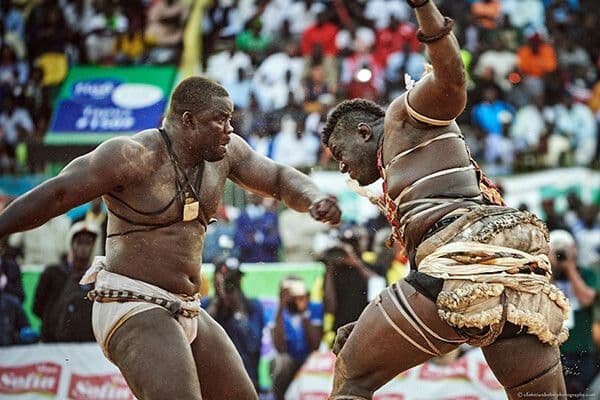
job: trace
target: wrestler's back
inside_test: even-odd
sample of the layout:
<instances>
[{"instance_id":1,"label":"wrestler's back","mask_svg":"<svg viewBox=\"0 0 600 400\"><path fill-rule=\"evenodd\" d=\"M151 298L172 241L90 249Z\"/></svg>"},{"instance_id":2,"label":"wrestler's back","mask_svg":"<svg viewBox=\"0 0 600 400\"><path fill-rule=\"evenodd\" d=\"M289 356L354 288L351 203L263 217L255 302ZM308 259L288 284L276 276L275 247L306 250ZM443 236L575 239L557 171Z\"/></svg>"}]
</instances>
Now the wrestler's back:
<instances>
[{"instance_id":1,"label":"wrestler's back","mask_svg":"<svg viewBox=\"0 0 600 400\"><path fill-rule=\"evenodd\" d=\"M216 213L228 173L228 162L226 158L217 162L205 163L200 193L200 221L183 222L181 203L179 197L163 212L156 216L144 216L134 212L110 195L103 196L109 211L107 233L111 237L107 239L106 248L107 266L110 271L153 284L174 293L192 295L198 292L200 285L200 269L205 229L204 224ZM148 151L150 173L142 173L142 178L133 185L121 188L112 194L135 209L147 212L158 210L166 206L177 192L175 172L164 148L164 144L158 134L147 131L141 134ZM145 232L141 231L120 235L127 231L145 229L142 225L132 224L115 216L113 212L133 221L154 224L166 224L177 221L170 225Z\"/></svg>"},{"instance_id":2,"label":"wrestler's back","mask_svg":"<svg viewBox=\"0 0 600 400\"><path fill-rule=\"evenodd\" d=\"M415 151L388 167L387 172L388 193L392 199L396 198L402 190L418 179L434 172L449 168L470 166L470 156L463 141L457 140L442 140L432 143L423 149ZM385 163L389 163L396 155L420 143L445 133L453 132L460 133L460 129L456 123L440 127L424 126L423 130L414 126L419 122L406 122L412 119L405 108L405 94L392 101L386 113L384 128L385 142L383 158ZM480 192L479 186L475 172L443 176L423 183L405 197L405 201L440 195L450 195L456 198L477 196ZM429 228L442 217L453 210L471 204L466 201L449 205L445 208L417 219L407 226L405 234L407 250L411 252L418 244L420 239Z\"/></svg>"}]
</instances>

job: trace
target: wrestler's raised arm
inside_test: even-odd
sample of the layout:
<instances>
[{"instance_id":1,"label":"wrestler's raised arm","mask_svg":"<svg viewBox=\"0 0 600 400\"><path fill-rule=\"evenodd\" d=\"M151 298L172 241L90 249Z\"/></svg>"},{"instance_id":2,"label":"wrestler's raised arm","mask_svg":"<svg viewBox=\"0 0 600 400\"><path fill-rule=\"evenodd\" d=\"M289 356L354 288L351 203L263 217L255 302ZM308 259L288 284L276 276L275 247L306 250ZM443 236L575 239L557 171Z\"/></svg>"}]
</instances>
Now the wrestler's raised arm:
<instances>
[{"instance_id":1,"label":"wrestler's raised arm","mask_svg":"<svg viewBox=\"0 0 600 400\"><path fill-rule=\"evenodd\" d=\"M140 164L135 161L139 159L141 145L128 138L115 138L105 142L93 151L72 161L55 177L46 181L21 196L11 203L0 215L0 238L13 233L28 230L44 224L48 220L64 213L74 207L88 202L108 192L121 185L132 182L134 176L139 175Z\"/></svg>"},{"instance_id":2,"label":"wrestler's raised arm","mask_svg":"<svg viewBox=\"0 0 600 400\"><path fill-rule=\"evenodd\" d=\"M410 6L414 8L419 25L418 38L426 47L433 71L422 78L408 94L408 106L418 113L430 119L439 120L436 125L444 125L443 121L448 121L448 123L462 113L466 104L466 75L464 66L460 53L460 48L457 40L451 30L454 22L440 13L433 1L427 0L407 0Z\"/></svg>"},{"instance_id":3,"label":"wrestler's raised arm","mask_svg":"<svg viewBox=\"0 0 600 400\"><path fill-rule=\"evenodd\" d=\"M340 221L341 213L335 201L321 192L309 177L293 168L281 165L253 151L249 145L237 135L233 134L228 149L230 153L230 169L229 178L237 184L246 189L257 194L274 198L283 201L286 206L300 212L310 212L311 216L318 221L336 224Z\"/></svg>"}]
</instances>

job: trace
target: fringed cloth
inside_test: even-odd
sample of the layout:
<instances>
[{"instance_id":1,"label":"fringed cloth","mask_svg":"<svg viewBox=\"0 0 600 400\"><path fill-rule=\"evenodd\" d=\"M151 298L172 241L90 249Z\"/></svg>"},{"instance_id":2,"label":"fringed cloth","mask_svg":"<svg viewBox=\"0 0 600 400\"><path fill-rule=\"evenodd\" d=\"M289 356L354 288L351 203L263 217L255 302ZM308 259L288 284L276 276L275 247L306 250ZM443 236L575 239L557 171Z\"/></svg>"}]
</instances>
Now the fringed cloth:
<instances>
[{"instance_id":1,"label":"fringed cloth","mask_svg":"<svg viewBox=\"0 0 600 400\"><path fill-rule=\"evenodd\" d=\"M550 283L551 267L547 254L546 233L541 222L529 213L506 208L494 207L476 207L475 209L423 243L417 254L418 272L445 281L436 301L440 318L469 338L468 344L484 346L493 342L501 332L506 321L525 328L529 334L535 335L541 342L551 345L559 345L568 339L568 331L562 324L568 318L569 306L568 300L558 288Z\"/></svg>"}]
</instances>

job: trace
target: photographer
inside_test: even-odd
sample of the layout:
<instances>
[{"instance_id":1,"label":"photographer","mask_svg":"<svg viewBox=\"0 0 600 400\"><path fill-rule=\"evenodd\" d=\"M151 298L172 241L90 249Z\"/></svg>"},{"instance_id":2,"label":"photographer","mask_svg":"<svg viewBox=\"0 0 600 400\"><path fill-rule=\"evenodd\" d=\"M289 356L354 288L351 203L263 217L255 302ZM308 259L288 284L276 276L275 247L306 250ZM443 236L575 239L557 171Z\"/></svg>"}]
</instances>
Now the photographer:
<instances>
[{"instance_id":1,"label":"photographer","mask_svg":"<svg viewBox=\"0 0 600 400\"><path fill-rule=\"evenodd\" d=\"M256 299L248 299L242 291L241 284L243 272L239 270L240 265L238 260L232 256L215 260L214 284L215 298L203 301L202 306L223 328L234 344L242 359L244 366L258 392L258 370L262 341L262 333L264 325L262 304Z\"/></svg>"},{"instance_id":2,"label":"photographer","mask_svg":"<svg viewBox=\"0 0 600 400\"><path fill-rule=\"evenodd\" d=\"M322 322L323 314L322 305L317 303L309 303L309 296L304 282L299 277L289 276L281 281L279 304L274 325L272 329L273 343L278 353L271 362L270 368L271 372L273 394L276 400L283 400L288 387L297 372L311 353L318 348L322 335Z\"/></svg>"},{"instance_id":3,"label":"photographer","mask_svg":"<svg viewBox=\"0 0 600 400\"><path fill-rule=\"evenodd\" d=\"M569 338L560 348L564 374L568 393L584 393L596 374L597 370L595 348L591 331L593 306L597 296L598 278L595 270L577 267L577 249L574 238L569 232L562 230L555 230L550 233L550 251L549 256L552 268L554 283L563 291L570 301L571 307L569 318L565 325L569 328Z\"/></svg>"},{"instance_id":4,"label":"photographer","mask_svg":"<svg viewBox=\"0 0 600 400\"><path fill-rule=\"evenodd\" d=\"M334 332L340 327L357 320L359 316L367 305L386 285L385 278L377 274L363 262L361 256L364 250L361 245L362 239L358 230L352 229L346 229L342 233L337 244L323 253L322 260L326 266L326 271L324 281L324 305L326 316L324 327L326 332ZM326 341L331 342L332 337L326 337ZM333 315L333 322L330 321L329 315Z\"/></svg>"}]
</instances>

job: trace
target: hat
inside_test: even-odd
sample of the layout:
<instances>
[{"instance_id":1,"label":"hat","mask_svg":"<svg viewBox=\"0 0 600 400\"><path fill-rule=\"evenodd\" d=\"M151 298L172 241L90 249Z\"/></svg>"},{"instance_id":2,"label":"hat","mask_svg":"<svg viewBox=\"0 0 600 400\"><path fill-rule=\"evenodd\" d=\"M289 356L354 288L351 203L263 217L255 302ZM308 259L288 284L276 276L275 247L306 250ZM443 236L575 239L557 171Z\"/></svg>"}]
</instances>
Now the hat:
<instances>
[{"instance_id":1,"label":"hat","mask_svg":"<svg viewBox=\"0 0 600 400\"><path fill-rule=\"evenodd\" d=\"M80 221L73 224L70 228L67 235L67 243L70 248L73 239L77 234L84 233L88 233L92 234L96 237L100 235L100 231L99 227L95 224L84 221Z\"/></svg>"},{"instance_id":2,"label":"hat","mask_svg":"<svg viewBox=\"0 0 600 400\"><path fill-rule=\"evenodd\" d=\"M554 249L565 249L575 245L575 240L569 232L565 230L552 230L549 235L550 247Z\"/></svg>"},{"instance_id":3,"label":"hat","mask_svg":"<svg viewBox=\"0 0 600 400\"><path fill-rule=\"evenodd\" d=\"M281 285L282 288L288 289L291 296L304 296L308 294L307 288L303 280L300 278L292 275L287 277L282 280Z\"/></svg>"}]
</instances>

